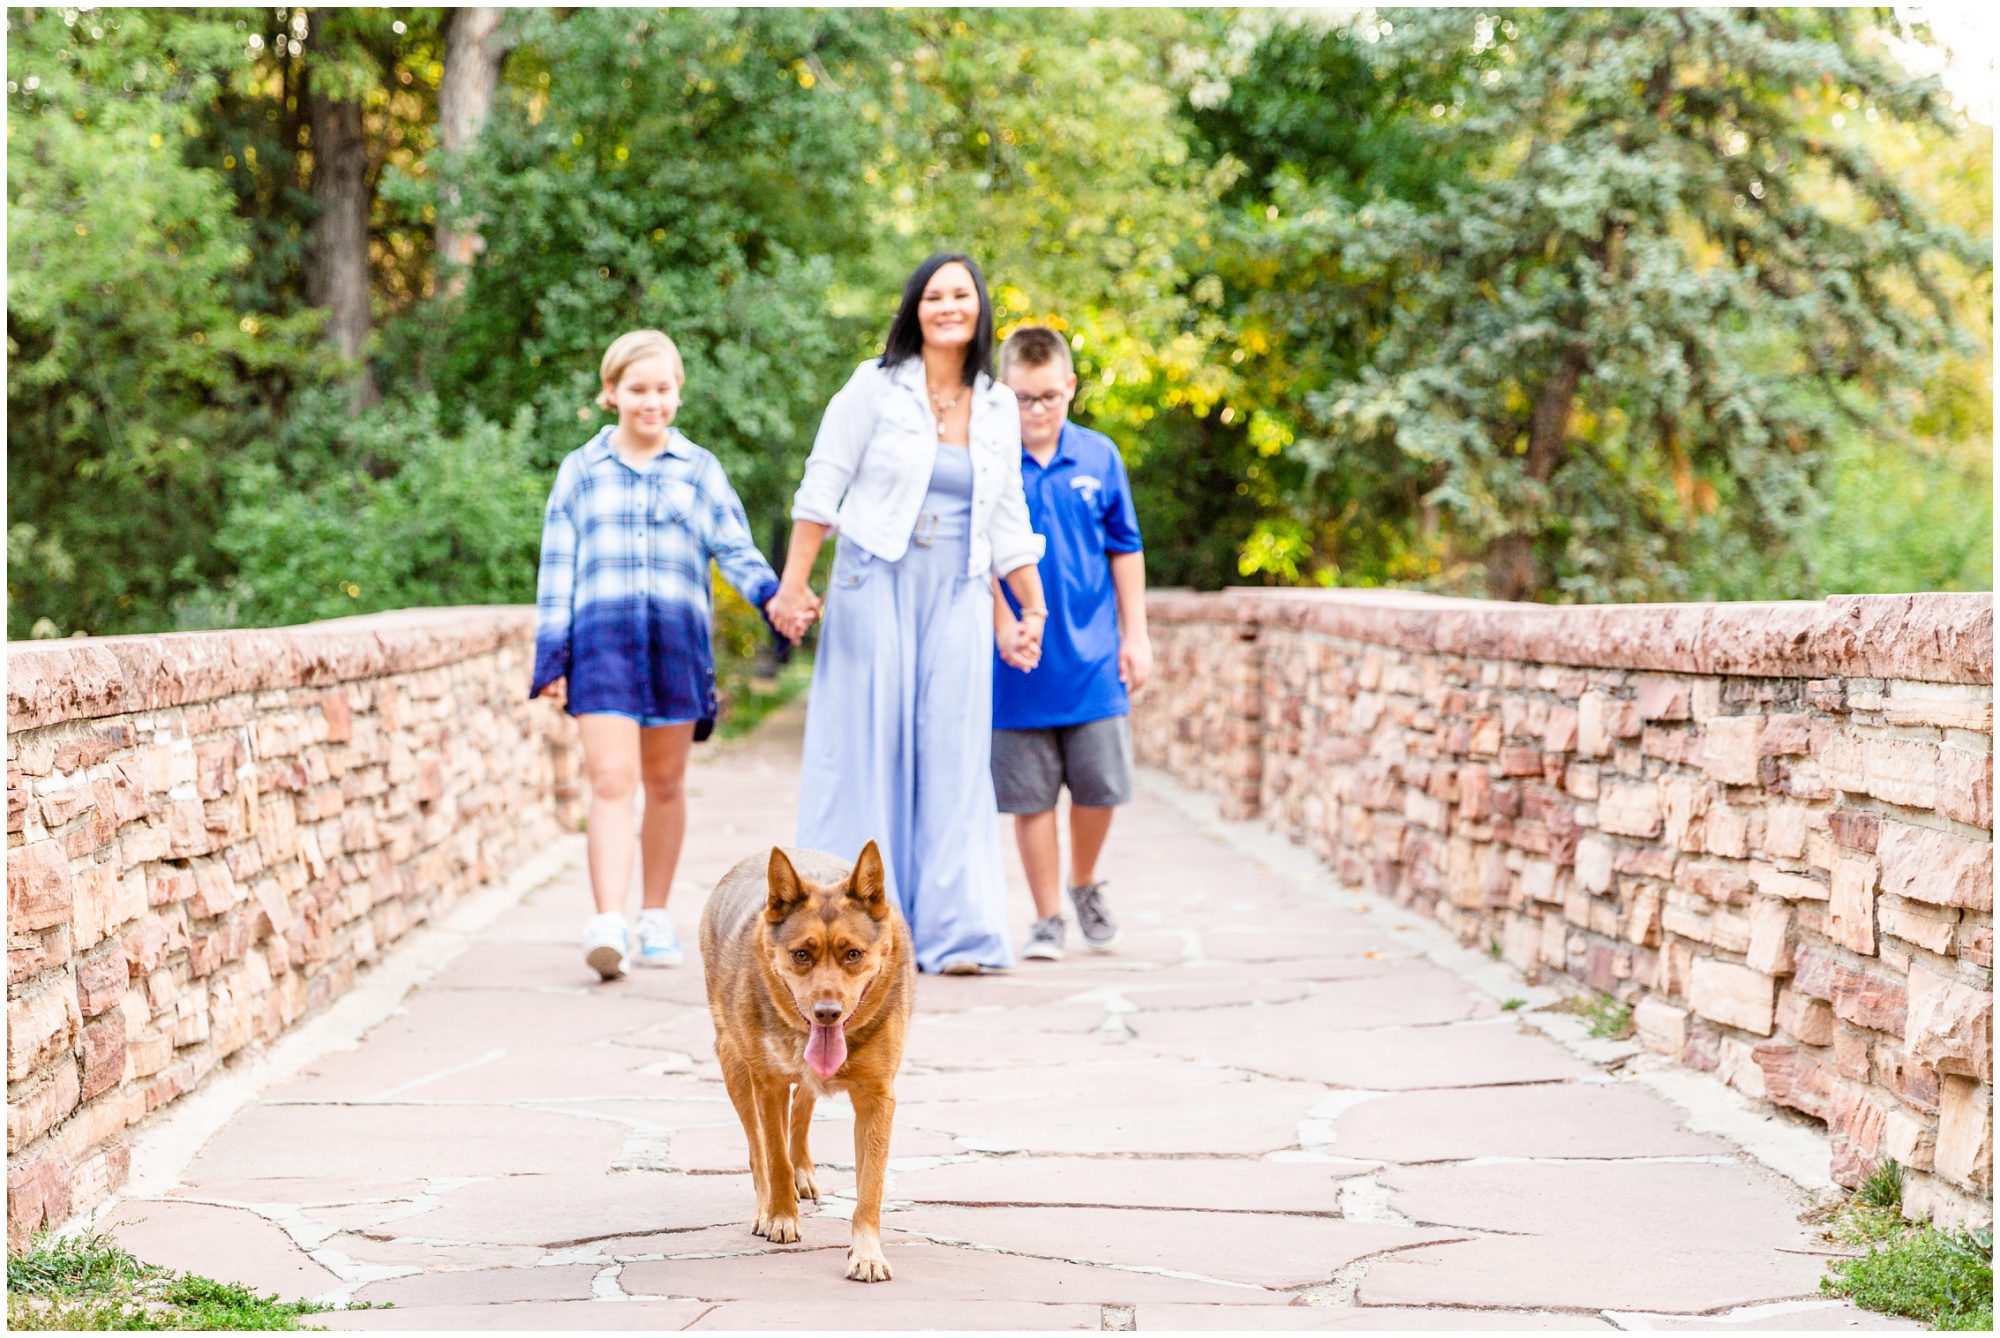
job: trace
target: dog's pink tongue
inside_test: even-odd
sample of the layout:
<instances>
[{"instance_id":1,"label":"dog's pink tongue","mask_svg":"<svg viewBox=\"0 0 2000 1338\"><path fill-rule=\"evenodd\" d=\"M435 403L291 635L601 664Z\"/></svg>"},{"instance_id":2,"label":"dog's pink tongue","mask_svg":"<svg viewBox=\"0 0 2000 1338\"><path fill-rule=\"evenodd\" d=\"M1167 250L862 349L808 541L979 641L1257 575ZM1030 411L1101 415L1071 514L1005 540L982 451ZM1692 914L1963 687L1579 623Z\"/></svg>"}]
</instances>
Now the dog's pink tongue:
<instances>
[{"instance_id":1,"label":"dog's pink tongue","mask_svg":"<svg viewBox=\"0 0 2000 1338\"><path fill-rule=\"evenodd\" d=\"M844 1063L847 1053L843 1023L830 1026L816 1024L811 1024L811 1033L805 1052L806 1062L815 1073L823 1077L831 1077Z\"/></svg>"}]
</instances>

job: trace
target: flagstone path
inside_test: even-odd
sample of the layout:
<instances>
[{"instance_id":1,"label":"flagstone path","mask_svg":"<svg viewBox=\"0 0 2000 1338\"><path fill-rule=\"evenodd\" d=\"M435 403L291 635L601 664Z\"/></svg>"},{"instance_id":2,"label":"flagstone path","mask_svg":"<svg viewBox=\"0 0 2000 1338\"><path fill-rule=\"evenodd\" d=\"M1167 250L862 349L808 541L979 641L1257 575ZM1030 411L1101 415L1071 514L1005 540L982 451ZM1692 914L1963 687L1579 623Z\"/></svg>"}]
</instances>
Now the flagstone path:
<instances>
[{"instance_id":1,"label":"flagstone path","mask_svg":"<svg viewBox=\"0 0 2000 1338\"><path fill-rule=\"evenodd\" d=\"M1816 1297L1826 1246L1797 1220L1809 1197L1632 1076L1649 1062L1629 1045L1560 1043L1575 1022L1501 1008L1506 996L1553 1001L1394 905L1339 890L1269 850L1269 834L1217 823L1205 802L1155 774L1119 821L1104 871L1127 932L1117 951L983 978L922 978L899 1099L883 1234L895 1281L871 1288L842 1277L852 1188L851 1111L843 1101L818 1107L813 1149L831 1193L790 1247L754 1238L745 1146L715 1064L693 939L702 896L728 865L792 831L799 715L787 712L742 745L703 751L689 781L694 822L673 909L691 963L598 985L574 943L587 907L580 838L565 841L558 875L506 909L356 1045L320 1056L239 1111L181 1167L134 1162L135 1182L162 1192L120 1200L98 1219L144 1258L293 1295L395 1304L315 1317L332 1329L1686 1329L1915 1328ZM1015 919L1025 928L1029 905L1014 873Z\"/></svg>"}]
</instances>

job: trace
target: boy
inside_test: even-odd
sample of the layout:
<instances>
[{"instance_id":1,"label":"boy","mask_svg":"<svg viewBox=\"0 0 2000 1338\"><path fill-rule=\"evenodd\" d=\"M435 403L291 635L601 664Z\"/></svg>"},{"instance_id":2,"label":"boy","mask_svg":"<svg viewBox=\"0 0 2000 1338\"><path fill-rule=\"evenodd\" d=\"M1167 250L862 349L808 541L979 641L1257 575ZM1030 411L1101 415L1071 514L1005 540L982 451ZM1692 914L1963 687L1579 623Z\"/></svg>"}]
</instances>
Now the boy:
<instances>
[{"instance_id":1,"label":"boy","mask_svg":"<svg viewBox=\"0 0 2000 1338\"><path fill-rule=\"evenodd\" d=\"M999 809L1015 815L1017 841L1037 916L1021 955L1028 959L1058 961L1065 953L1065 930L1057 881L1061 866L1055 806L1065 783L1071 792L1069 894L1084 942L1095 950L1108 950L1120 935L1094 871L1116 808L1130 798L1132 758L1128 692L1140 690L1150 673L1153 658L1146 623L1141 542L1120 453L1108 437L1066 420L1077 384L1068 344L1050 328L1026 325L1008 337L1000 353L1000 376L1020 404L1023 482L1031 523L1048 543L1040 568L1048 611L1038 668L1024 673L1003 650L995 670L992 769ZM1009 592L995 589L996 645L1009 648L1018 614Z\"/></svg>"}]
</instances>

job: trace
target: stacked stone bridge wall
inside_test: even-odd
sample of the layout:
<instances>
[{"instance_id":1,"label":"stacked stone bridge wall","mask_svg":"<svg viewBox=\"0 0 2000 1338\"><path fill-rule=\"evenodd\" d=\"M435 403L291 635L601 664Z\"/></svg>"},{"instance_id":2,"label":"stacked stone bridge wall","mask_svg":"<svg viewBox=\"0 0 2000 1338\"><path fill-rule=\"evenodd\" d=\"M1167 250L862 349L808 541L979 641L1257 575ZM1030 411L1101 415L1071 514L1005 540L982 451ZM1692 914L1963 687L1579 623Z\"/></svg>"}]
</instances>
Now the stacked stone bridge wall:
<instances>
[{"instance_id":1,"label":"stacked stone bridge wall","mask_svg":"<svg viewBox=\"0 0 2000 1338\"><path fill-rule=\"evenodd\" d=\"M133 1126L340 996L384 948L479 884L501 877L581 815L574 733L550 706L525 700L533 656L531 608L410 610L283 629L22 643L8 646L8 1190L10 1243L100 1201L126 1177Z\"/></svg>"},{"instance_id":2,"label":"stacked stone bridge wall","mask_svg":"<svg viewBox=\"0 0 2000 1338\"><path fill-rule=\"evenodd\" d=\"M1138 756L1216 794L1226 817L1261 819L1317 852L1345 882L1415 907L1528 972L1563 976L1629 1003L1645 1046L1827 1127L1835 1179L1850 1186L1890 1156L1906 1167L1906 1208L1944 1220L1990 1221L1992 1140L1992 598L1989 594L1846 597L1815 603L1548 608L1381 592L1240 590L1204 595L1158 591L1149 601L1158 670L1134 712Z\"/></svg>"}]
</instances>

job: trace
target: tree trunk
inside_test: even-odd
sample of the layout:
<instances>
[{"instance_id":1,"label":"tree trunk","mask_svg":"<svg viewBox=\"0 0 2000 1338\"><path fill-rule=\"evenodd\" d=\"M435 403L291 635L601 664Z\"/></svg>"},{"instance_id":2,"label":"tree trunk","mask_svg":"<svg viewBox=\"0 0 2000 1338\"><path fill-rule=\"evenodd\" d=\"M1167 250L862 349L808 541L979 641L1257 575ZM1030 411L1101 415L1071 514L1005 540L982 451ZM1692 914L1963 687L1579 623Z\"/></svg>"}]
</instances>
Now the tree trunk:
<instances>
[{"instance_id":1,"label":"tree trunk","mask_svg":"<svg viewBox=\"0 0 2000 1338\"><path fill-rule=\"evenodd\" d=\"M307 97L312 164L311 191L316 209L307 268L308 294L313 304L329 309L326 333L336 353L356 366L349 399L357 410L375 402L377 394L364 352L372 324L372 288L369 250L371 194L368 183L368 159L361 105L357 100L328 98L309 90Z\"/></svg>"},{"instance_id":2,"label":"tree trunk","mask_svg":"<svg viewBox=\"0 0 2000 1338\"><path fill-rule=\"evenodd\" d=\"M1569 418L1587 361L1584 349L1573 345L1543 386L1531 413L1526 475L1537 485L1547 485L1565 455ZM1534 549L1539 536L1535 531L1523 529L1502 536L1490 545L1486 561L1488 593L1490 598L1515 601L1534 601L1542 591L1543 577Z\"/></svg>"},{"instance_id":3,"label":"tree trunk","mask_svg":"<svg viewBox=\"0 0 2000 1338\"><path fill-rule=\"evenodd\" d=\"M439 148L449 153L469 145L477 139L489 115L509 46L500 33L504 10L494 7L468 7L449 10L444 33L444 68L439 88ZM465 225L455 229L443 220L450 217L459 199L456 189L447 185L441 219L435 234L435 252L439 263L458 268L470 263L483 246L475 226ZM454 272L447 280L447 291L455 292L463 286L463 272Z\"/></svg>"}]
</instances>

